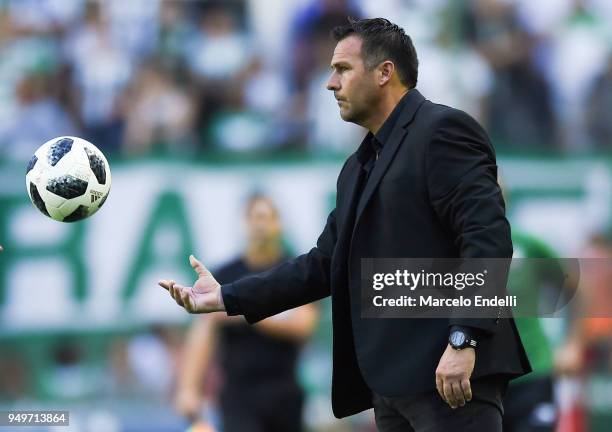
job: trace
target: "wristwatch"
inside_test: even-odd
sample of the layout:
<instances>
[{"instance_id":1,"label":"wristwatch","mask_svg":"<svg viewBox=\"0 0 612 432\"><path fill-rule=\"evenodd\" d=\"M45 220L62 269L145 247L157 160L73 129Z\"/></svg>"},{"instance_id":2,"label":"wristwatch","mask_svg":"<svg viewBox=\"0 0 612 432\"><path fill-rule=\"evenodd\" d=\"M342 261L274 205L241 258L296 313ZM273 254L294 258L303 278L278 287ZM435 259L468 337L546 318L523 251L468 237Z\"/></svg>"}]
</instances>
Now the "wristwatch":
<instances>
[{"instance_id":1,"label":"wristwatch","mask_svg":"<svg viewBox=\"0 0 612 432\"><path fill-rule=\"evenodd\" d=\"M449 339L449 343L453 349L457 350L461 350L468 347L476 348L477 344L476 340L471 338L464 332L460 330L455 330L450 333Z\"/></svg>"}]
</instances>

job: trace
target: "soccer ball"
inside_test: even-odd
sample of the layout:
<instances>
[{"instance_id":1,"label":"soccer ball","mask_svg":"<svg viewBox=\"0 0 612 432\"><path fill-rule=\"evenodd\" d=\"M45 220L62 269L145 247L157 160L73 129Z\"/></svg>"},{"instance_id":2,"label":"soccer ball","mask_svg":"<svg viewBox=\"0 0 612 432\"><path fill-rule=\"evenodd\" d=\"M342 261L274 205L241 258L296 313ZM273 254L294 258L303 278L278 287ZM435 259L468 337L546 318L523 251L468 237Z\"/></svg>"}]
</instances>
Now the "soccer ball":
<instances>
[{"instance_id":1,"label":"soccer ball","mask_svg":"<svg viewBox=\"0 0 612 432\"><path fill-rule=\"evenodd\" d=\"M111 174L107 160L100 150L86 140L76 137L65 136L51 139L38 148L28 164L26 172L26 187L31 201L43 214L57 221L70 222L79 221L92 215L102 206L107 198L111 184Z\"/></svg>"}]
</instances>

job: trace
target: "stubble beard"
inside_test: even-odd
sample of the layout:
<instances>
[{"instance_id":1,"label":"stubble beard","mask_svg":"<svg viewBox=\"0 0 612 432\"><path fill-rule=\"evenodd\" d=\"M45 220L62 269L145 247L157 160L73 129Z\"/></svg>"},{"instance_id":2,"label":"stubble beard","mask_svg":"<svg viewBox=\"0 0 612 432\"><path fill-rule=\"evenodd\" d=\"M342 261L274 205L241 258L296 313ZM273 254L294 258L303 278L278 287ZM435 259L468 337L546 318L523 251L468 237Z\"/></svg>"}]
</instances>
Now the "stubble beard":
<instances>
[{"instance_id":1,"label":"stubble beard","mask_svg":"<svg viewBox=\"0 0 612 432\"><path fill-rule=\"evenodd\" d=\"M367 127L368 120L369 120L373 113L373 107L379 106L380 96L376 90L367 85L362 85L360 94L358 98L358 102L354 101L354 100L349 103L345 100L343 104L345 107L344 111L340 106L340 116L344 121L353 123L363 127Z\"/></svg>"},{"instance_id":2,"label":"stubble beard","mask_svg":"<svg viewBox=\"0 0 612 432\"><path fill-rule=\"evenodd\" d=\"M340 108L340 116L345 122L349 122L354 123L358 125L363 125L363 122L367 116L365 110L354 109L354 106L351 106L351 108L344 109ZM348 102L344 102L345 104Z\"/></svg>"}]
</instances>

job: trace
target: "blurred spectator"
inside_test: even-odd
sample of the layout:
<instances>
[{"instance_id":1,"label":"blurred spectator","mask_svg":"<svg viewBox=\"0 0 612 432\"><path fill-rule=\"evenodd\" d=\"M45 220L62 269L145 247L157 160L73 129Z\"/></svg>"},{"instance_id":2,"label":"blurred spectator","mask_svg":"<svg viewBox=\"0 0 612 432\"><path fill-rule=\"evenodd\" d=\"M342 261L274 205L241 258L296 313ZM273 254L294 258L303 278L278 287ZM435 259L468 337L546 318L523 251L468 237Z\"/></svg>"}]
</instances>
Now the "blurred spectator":
<instances>
[{"instance_id":1,"label":"blurred spectator","mask_svg":"<svg viewBox=\"0 0 612 432\"><path fill-rule=\"evenodd\" d=\"M588 111L587 98L597 76L601 75L605 67L610 44L608 39L609 23L596 15L587 0L573 0L572 9L560 28L553 33L550 50L550 75L554 86L555 106L560 123L560 134L563 139L563 146L570 150L577 151L588 149L588 137L585 129L586 125L585 113Z\"/></svg>"},{"instance_id":2,"label":"blurred spectator","mask_svg":"<svg viewBox=\"0 0 612 432\"><path fill-rule=\"evenodd\" d=\"M207 138L219 149L242 152L247 151L263 151L276 150L293 137L288 137L287 131L291 128L287 123L287 104L286 100L289 95L286 82L278 70L270 69L265 66L261 57L252 54L251 62L245 69L235 76L231 82L232 89L226 92L224 108L217 111L210 121Z\"/></svg>"},{"instance_id":3,"label":"blurred spectator","mask_svg":"<svg viewBox=\"0 0 612 432\"><path fill-rule=\"evenodd\" d=\"M126 154L142 154L150 151L154 144L163 144L176 153L180 153L189 147L193 140L191 135L195 113L195 104L187 89L180 87L174 80L173 75L158 62L152 61L142 66L125 97L124 108L126 113L124 143L123 149Z\"/></svg>"},{"instance_id":4,"label":"blurred spectator","mask_svg":"<svg viewBox=\"0 0 612 432\"><path fill-rule=\"evenodd\" d=\"M518 18L526 30L531 34L546 39L561 27L568 16L572 11L574 0L540 0L536 1L528 0L511 0L516 6Z\"/></svg>"},{"instance_id":5,"label":"blurred spectator","mask_svg":"<svg viewBox=\"0 0 612 432\"><path fill-rule=\"evenodd\" d=\"M84 21L78 25L70 28L65 45L65 55L73 70L75 87L78 94L80 110L80 117L83 127L84 137L104 151L111 153L118 151L121 141L123 122L119 108L118 102L132 75L132 66L126 52L113 39L109 27L108 19L104 14L100 3L89 1L86 6Z\"/></svg>"},{"instance_id":6,"label":"blurred spectator","mask_svg":"<svg viewBox=\"0 0 612 432\"><path fill-rule=\"evenodd\" d=\"M299 432L303 428L302 407L305 398L297 382L296 371L298 355L301 346L312 333L316 324L316 307L309 304L264 320L254 326L249 326L242 317L229 317L223 314L215 314L198 318L190 330L185 347L177 391L176 406L180 413L195 421L200 416L202 402L201 385L214 355L219 355L225 381L219 398L224 432L261 431L286 431ZM285 254L282 242L279 214L271 199L260 195L256 195L248 200L245 218L248 241L243 255L229 263L215 273L220 283L229 283L247 275L273 267L284 260Z\"/></svg>"},{"instance_id":7,"label":"blurred spectator","mask_svg":"<svg viewBox=\"0 0 612 432\"><path fill-rule=\"evenodd\" d=\"M246 108L266 114L275 114L280 112L284 107L288 94L288 89L283 76L276 70L266 67L261 57L255 57L244 75L244 103Z\"/></svg>"},{"instance_id":8,"label":"blurred spectator","mask_svg":"<svg viewBox=\"0 0 612 432\"><path fill-rule=\"evenodd\" d=\"M419 47L419 74L418 89L432 101L464 110L485 125L487 121L486 114L488 96L492 90L494 79L493 73L485 58L470 44L459 43L455 37L455 30L448 15L448 8L429 16L422 16L438 24L427 24L427 31L421 31L420 39L415 40Z\"/></svg>"},{"instance_id":9,"label":"blurred spectator","mask_svg":"<svg viewBox=\"0 0 612 432\"><path fill-rule=\"evenodd\" d=\"M7 7L11 20L16 27L22 31L27 32L43 33L56 31L63 27L69 26L71 22L78 18L82 12L84 0L65 0L61 1L53 0L7 0Z\"/></svg>"},{"instance_id":10,"label":"blurred spectator","mask_svg":"<svg viewBox=\"0 0 612 432\"><path fill-rule=\"evenodd\" d=\"M566 332L567 338L555 357L555 367L558 373L558 390L560 412L559 419L559 431L573 431L604 430L608 429L609 419L604 428L590 428L590 421L595 417L589 415L587 404L589 389L594 377L600 374L608 375L612 369L612 319L609 314L612 309L612 297L610 293L610 283L612 279L612 238L609 232L602 230L591 236L580 260L580 274L577 294L570 305L572 314L576 317ZM598 402L594 399L591 404Z\"/></svg>"},{"instance_id":11,"label":"blurred spectator","mask_svg":"<svg viewBox=\"0 0 612 432\"><path fill-rule=\"evenodd\" d=\"M292 86L295 90L300 91L305 89L322 64L329 64L329 60L335 44L331 41L330 33L333 28L340 25L346 24L348 15L359 19L362 13L348 0L311 0L306 6L298 10L293 18L290 52L288 54L291 65L291 76Z\"/></svg>"},{"instance_id":12,"label":"blurred spectator","mask_svg":"<svg viewBox=\"0 0 612 432\"><path fill-rule=\"evenodd\" d=\"M201 13L198 31L188 45L186 53L191 67L196 76L206 79L226 79L234 77L248 65L250 50L248 36L240 27L237 18L231 9L219 3L204 9Z\"/></svg>"},{"instance_id":13,"label":"blurred spectator","mask_svg":"<svg viewBox=\"0 0 612 432\"><path fill-rule=\"evenodd\" d=\"M287 82L277 69L273 69L265 66L261 57L253 55L251 63L233 82L235 89L235 99L228 108L220 112L211 121L209 132L209 138L221 149L235 151L264 151L277 150L289 142L291 146L295 147L291 133L291 120L287 115L287 100L289 96Z\"/></svg>"},{"instance_id":14,"label":"blurred spectator","mask_svg":"<svg viewBox=\"0 0 612 432\"><path fill-rule=\"evenodd\" d=\"M612 51L608 58L607 68L597 77L591 89L587 103L587 125L590 138L597 148L608 150L612 150L612 123L610 120L610 114L612 111Z\"/></svg>"},{"instance_id":15,"label":"blurred spectator","mask_svg":"<svg viewBox=\"0 0 612 432\"><path fill-rule=\"evenodd\" d=\"M503 0L470 0L467 5L464 18L464 30L467 39L487 61L492 69L494 77L485 117L488 121L488 129L493 139L512 148L549 147L555 145L554 122L549 88L544 76L533 62L533 40L521 25L513 5Z\"/></svg>"},{"instance_id":16,"label":"blurred spectator","mask_svg":"<svg viewBox=\"0 0 612 432\"><path fill-rule=\"evenodd\" d=\"M126 336L121 335L113 338L108 347L108 370L105 390L110 394L123 397L127 394L133 394L137 387L136 378L131 369L127 351L128 349L128 340Z\"/></svg>"},{"instance_id":17,"label":"blurred spectator","mask_svg":"<svg viewBox=\"0 0 612 432\"><path fill-rule=\"evenodd\" d=\"M173 0L163 0L160 7L159 24L159 35L158 39L157 54L173 67L178 67L187 61L184 51L184 47L190 39L191 33L195 31L188 17L184 2Z\"/></svg>"},{"instance_id":18,"label":"blurred spectator","mask_svg":"<svg viewBox=\"0 0 612 432\"><path fill-rule=\"evenodd\" d=\"M107 16L109 29L114 43L121 47L132 60L138 61L151 55L154 51L158 42L160 5L161 0L104 0L100 4Z\"/></svg>"},{"instance_id":19,"label":"blurred spectator","mask_svg":"<svg viewBox=\"0 0 612 432\"><path fill-rule=\"evenodd\" d=\"M202 126L202 131L206 131L208 126L214 129L217 113L242 112L242 97L240 84L240 76L249 65L251 59L248 33L241 27L235 2L227 3L219 3L213 2L202 6L198 12L199 16L198 30L191 35L185 46L184 56L199 88L198 96L200 107L196 123Z\"/></svg>"},{"instance_id":20,"label":"blurred spectator","mask_svg":"<svg viewBox=\"0 0 612 432\"><path fill-rule=\"evenodd\" d=\"M294 146L299 147L304 141L312 149L319 152L349 153L355 150L355 144L363 133L363 129L356 125L343 122L338 113L337 104L331 93L324 89L330 74L330 63L335 44L330 35L331 30L336 26L345 24L349 15L358 18L362 15L360 11L350 0L313 0L297 11L292 21L292 32L289 37L291 41L288 56L290 67L290 87L293 92L289 122L295 127L292 133Z\"/></svg>"},{"instance_id":21,"label":"blurred spectator","mask_svg":"<svg viewBox=\"0 0 612 432\"><path fill-rule=\"evenodd\" d=\"M52 398L67 399L79 399L92 396L99 393L102 389L104 380L103 369L87 361L84 355L83 346L75 341L62 341L51 348L51 363L49 368L46 372L43 381L43 386L46 394Z\"/></svg>"},{"instance_id":22,"label":"blurred spectator","mask_svg":"<svg viewBox=\"0 0 612 432\"><path fill-rule=\"evenodd\" d=\"M59 103L50 96L50 77L45 74L32 73L24 77L18 85L16 93L18 102L17 111L4 131L0 131L0 154L19 160L28 160L37 148L45 142L57 136L66 135L77 135L75 126L67 113Z\"/></svg>"},{"instance_id":23,"label":"blurred spectator","mask_svg":"<svg viewBox=\"0 0 612 432\"><path fill-rule=\"evenodd\" d=\"M561 373L582 376L586 374L601 371L610 371L612 367L612 319L609 314L612 309L612 299L610 285L612 278L612 237L610 232L601 231L591 237L582 258L580 272L580 283L578 293L578 297L575 302L575 314L580 317L568 331L568 340L560 355L557 359L557 366Z\"/></svg>"},{"instance_id":24,"label":"blurred spectator","mask_svg":"<svg viewBox=\"0 0 612 432\"><path fill-rule=\"evenodd\" d=\"M58 135L51 127L49 112L57 113L62 110L52 98L50 81L59 61L57 40L37 34L22 25L8 7L4 9L0 5L0 156L22 159L30 159L32 149L37 147L47 140ZM58 118L58 130L72 131L62 119ZM41 112L41 119L31 118L33 112Z\"/></svg>"},{"instance_id":25,"label":"blurred spectator","mask_svg":"<svg viewBox=\"0 0 612 432\"><path fill-rule=\"evenodd\" d=\"M142 393L152 397L167 398L170 394L171 389L175 380L176 362L175 348L171 334L165 327L154 326L148 331L135 335L127 344L127 362L131 372L136 379L136 386Z\"/></svg>"},{"instance_id":26,"label":"blurred spectator","mask_svg":"<svg viewBox=\"0 0 612 432\"><path fill-rule=\"evenodd\" d=\"M167 400L171 394L171 390L175 383L179 343L175 332L171 327L159 325L152 325L147 328L138 330L127 335L119 335L110 343L106 349L108 356L106 361L109 371L107 375L106 389L110 394L125 397L143 397L160 400Z\"/></svg>"}]
</instances>

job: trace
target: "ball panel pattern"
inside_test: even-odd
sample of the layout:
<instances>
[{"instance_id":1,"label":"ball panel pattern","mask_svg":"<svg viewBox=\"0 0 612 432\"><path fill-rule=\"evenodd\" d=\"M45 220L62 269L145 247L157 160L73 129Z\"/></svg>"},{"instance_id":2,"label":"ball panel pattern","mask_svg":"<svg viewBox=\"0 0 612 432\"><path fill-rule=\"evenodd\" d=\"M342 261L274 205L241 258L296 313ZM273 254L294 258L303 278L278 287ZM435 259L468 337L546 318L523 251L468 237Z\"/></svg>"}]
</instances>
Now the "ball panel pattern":
<instances>
[{"instance_id":1,"label":"ball panel pattern","mask_svg":"<svg viewBox=\"0 0 612 432\"><path fill-rule=\"evenodd\" d=\"M89 214L88 209L86 206L81 205L69 215L64 218L62 222L75 222L83 219L88 217Z\"/></svg>"},{"instance_id":2,"label":"ball panel pattern","mask_svg":"<svg viewBox=\"0 0 612 432\"><path fill-rule=\"evenodd\" d=\"M38 192L37 188L31 181L29 187L30 191L30 195L34 204L39 210L40 211L47 216L50 216L46 208L45 204L40 195Z\"/></svg>"},{"instance_id":3,"label":"ball panel pattern","mask_svg":"<svg viewBox=\"0 0 612 432\"><path fill-rule=\"evenodd\" d=\"M96 178L99 184L104 185L106 182L106 173L104 161L93 151L87 147L84 147L86 153L88 157L90 167Z\"/></svg>"},{"instance_id":4,"label":"ball panel pattern","mask_svg":"<svg viewBox=\"0 0 612 432\"><path fill-rule=\"evenodd\" d=\"M63 138L58 141L54 143L50 146L47 154L47 158L49 165L54 166L58 163L61 158L71 150L74 140L70 138Z\"/></svg>"},{"instance_id":5,"label":"ball panel pattern","mask_svg":"<svg viewBox=\"0 0 612 432\"><path fill-rule=\"evenodd\" d=\"M98 205L98 209L100 209L102 207L106 200L108 196L108 194L104 196L103 197Z\"/></svg>"},{"instance_id":6,"label":"ball panel pattern","mask_svg":"<svg viewBox=\"0 0 612 432\"><path fill-rule=\"evenodd\" d=\"M70 175L65 175L56 178L50 179L46 187L47 191L66 199L71 199L84 195L87 189L88 182L79 179Z\"/></svg>"},{"instance_id":7,"label":"ball panel pattern","mask_svg":"<svg viewBox=\"0 0 612 432\"><path fill-rule=\"evenodd\" d=\"M26 173L26 175L33 169L38 160L37 156L35 155L33 155L29 162L27 166Z\"/></svg>"}]
</instances>

